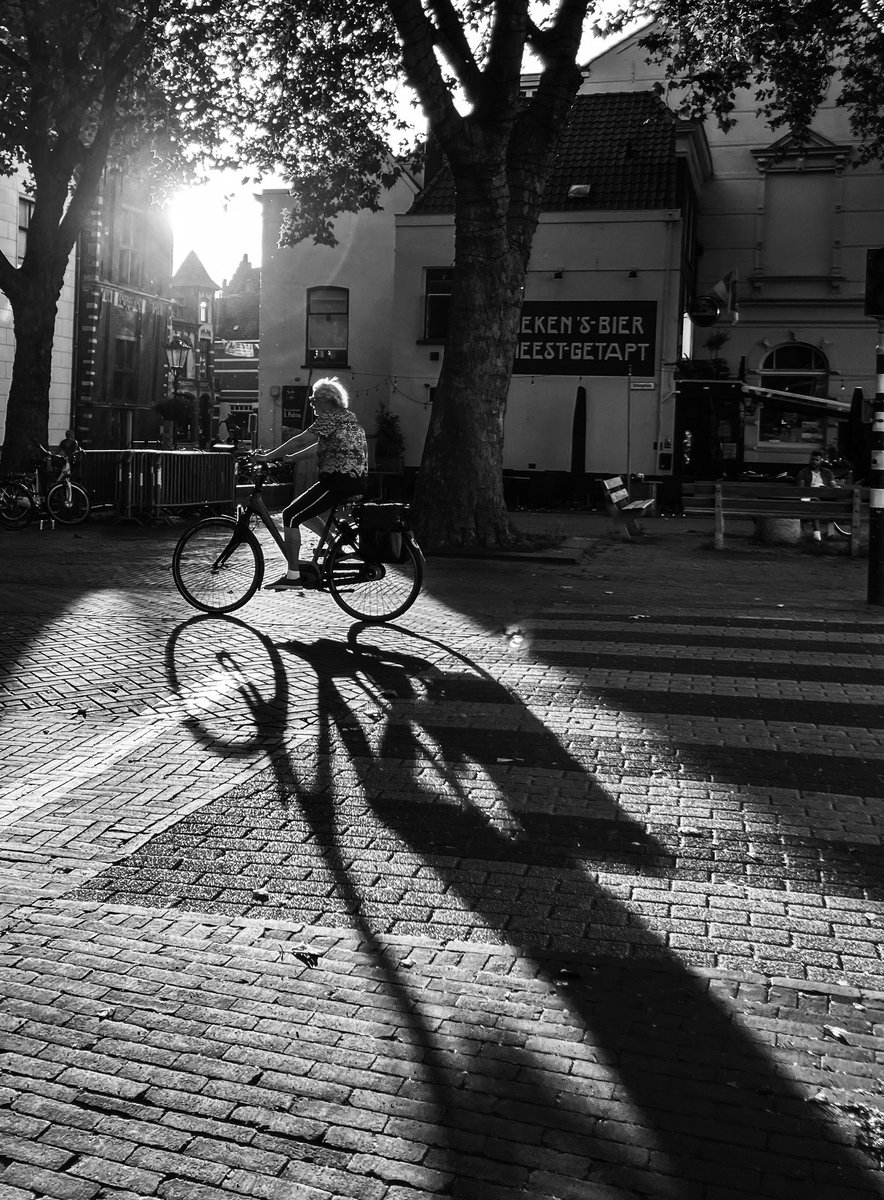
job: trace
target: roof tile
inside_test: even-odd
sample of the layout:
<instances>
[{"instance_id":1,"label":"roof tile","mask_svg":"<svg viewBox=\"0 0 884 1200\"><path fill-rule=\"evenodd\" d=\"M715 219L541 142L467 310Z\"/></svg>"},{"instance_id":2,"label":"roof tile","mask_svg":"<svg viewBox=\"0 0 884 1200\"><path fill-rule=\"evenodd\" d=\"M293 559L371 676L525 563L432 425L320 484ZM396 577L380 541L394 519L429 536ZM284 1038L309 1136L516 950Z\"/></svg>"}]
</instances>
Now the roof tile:
<instances>
[{"instance_id":1,"label":"roof tile","mask_svg":"<svg viewBox=\"0 0 884 1200\"><path fill-rule=\"evenodd\" d=\"M542 207L544 211L625 210L671 208L676 201L675 118L655 94L649 91L578 95L574 100L567 127L562 134ZM450 213L454 208L454 190L451 172L445 165L430 180L409 211L416 214ZM589 184L588 196L568 197L571 186Z\"/></svg>"}]
</instances>

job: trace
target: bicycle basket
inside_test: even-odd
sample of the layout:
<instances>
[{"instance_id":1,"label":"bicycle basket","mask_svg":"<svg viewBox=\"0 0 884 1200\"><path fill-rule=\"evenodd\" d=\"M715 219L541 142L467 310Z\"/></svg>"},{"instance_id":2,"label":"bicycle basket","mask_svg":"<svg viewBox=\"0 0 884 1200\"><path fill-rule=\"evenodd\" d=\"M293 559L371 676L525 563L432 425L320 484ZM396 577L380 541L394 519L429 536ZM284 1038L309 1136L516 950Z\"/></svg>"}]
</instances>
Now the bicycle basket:
<instances>
[{"instance_id":1,"label":"bicycle basket","mask_svg":"<svg viewBox=\"0 0 884 1200\"><path fill-rule=\"evenodd\" d=\"M410 531L409 508L408 504L367 502L363 505L359 517L359 551L364 560L392 564L404 562L408 557L405 534Z\"/></svg>"}]
</instances>

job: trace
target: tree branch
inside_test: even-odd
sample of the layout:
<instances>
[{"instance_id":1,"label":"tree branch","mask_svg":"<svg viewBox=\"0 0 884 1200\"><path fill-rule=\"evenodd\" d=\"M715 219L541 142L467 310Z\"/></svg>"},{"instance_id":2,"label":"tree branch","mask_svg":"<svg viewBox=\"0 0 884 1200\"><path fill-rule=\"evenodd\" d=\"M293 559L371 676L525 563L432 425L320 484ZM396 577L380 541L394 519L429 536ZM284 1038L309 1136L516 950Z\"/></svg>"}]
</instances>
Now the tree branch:
<instances>
[{"instance_id":1,"label":"tree branch","mask_svg":"<svg viewBox=\"0 0 884 1200\"><path fill-rule=\"evenodd\" d=\"M465 34L461 19L454 9L450 0L428 0L428 6L435 19L435 39L462 86L467 97L474 104L478 99L482 81L481 73Z\"/></svg>"},{"instance_id":2,"label":"tree branch","mask_svg":"<svg viewBox=\"0 0 884 1200\"><path fill-rule=\"evenodd\" d=\"M0 43L0 56L8 60L16 70L20 71L24 76L30 73L30 64L27 58L21 55L11 47L5 44Z\"/></svg>"},{"instance_id":3,"label":"tree branch","mask_svg":"<svg viewBox=\"0 0 884 1200\"><path fill-rule=\"evenodd\" d=\"M431 127L447 154L463 128L463 118L458 114L435 53L436 30L424 12L419 0L387 0L387 5L395 24L402 47L402 61L407 81L418 96Z\"/></svg>"},{"instance_id":4,"label":"tree branch","mask_svg":"<svg viewBox=\"0 0 884 1200\"><path fill-rule=\"evenodd\" d=\"M528 0L497 0L483 79L481 104L477 106L476 117L479 122L515 112L520 89L522 64L528 29Z\"/></svg>"},{"instance_id":5,"label":"tree branch","mask_svg":"<svg viewBox=\"0 0 884 1200\"><path fill-rule=\"evenodd\" d=\"M588 0L560 0L558 9L549 25L540 28L530 19L526 40L545 66L554 66L556 62L564 60L573 64L576 60L588 9Z\"/></svg>"}]
</instances>

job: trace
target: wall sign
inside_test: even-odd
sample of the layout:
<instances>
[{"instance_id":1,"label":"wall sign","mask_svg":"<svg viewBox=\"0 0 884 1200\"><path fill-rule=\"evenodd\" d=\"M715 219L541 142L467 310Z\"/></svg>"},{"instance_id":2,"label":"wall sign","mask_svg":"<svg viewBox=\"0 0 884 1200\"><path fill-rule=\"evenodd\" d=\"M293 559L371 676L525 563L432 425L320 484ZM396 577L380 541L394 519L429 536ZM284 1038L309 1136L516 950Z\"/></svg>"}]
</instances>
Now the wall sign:
<instances>
[{"instance_id":1,"label":"wall sign","mask_svg":"<svg viewBox=\"0 0 884 1200\"><path fill-rule=\"evenodd\" d=\"M284 385L281 390L282 408L282 425L288 428L302 430L306 424L308 389L306 385Z\"/></svg>"},{"instance_id":2,"label":"wall sign","mask_svg":"<svg viewBox=\"0 0 884 1200\"><path fill-rule=\"evenodd\" d=\"M516 375L653 376L655 371L657 303L652 301L525 301L522 308L514 367Z\"/></svg>"}]
</instances>

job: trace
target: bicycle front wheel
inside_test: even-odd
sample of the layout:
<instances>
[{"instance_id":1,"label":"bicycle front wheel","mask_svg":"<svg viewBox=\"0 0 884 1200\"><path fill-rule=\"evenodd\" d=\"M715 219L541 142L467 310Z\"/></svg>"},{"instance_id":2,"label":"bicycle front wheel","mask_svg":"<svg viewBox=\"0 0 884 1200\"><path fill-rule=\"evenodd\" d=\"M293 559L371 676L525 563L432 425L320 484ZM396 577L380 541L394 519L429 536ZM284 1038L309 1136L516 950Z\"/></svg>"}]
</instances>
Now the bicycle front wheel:
<instances>
[{"instance_id":1,"label":"bicycle front wheel","mask_svg":"<svg viewBox=\"0 0 884 1200\"><path fill-rule=\"evenodd\" d=\"M257 539L251 531L238 531L236 521L231 518L217 517L202 520L183 533L173 551L172 568L174 582L184 599L195 608L208 613L227 613L241 607L251 599L262 582L264 569L263 555Z\"/></svg>"},{"instance_id":2,"label":"bicycle front wheel","mask_svg":"<svg viewBox=\"0 0 884 1200\"><path fill-rule=\"evenodd\" d=\"M9 527L17 527L24 524L33 510L33 500L28 489L21 483L14 482L0 485L0 524Z\"/></svg>"},{"instance_id":3,"label":"bicycle front wheel","mask_svg":"<svg viewBox=\"0 0 884 1200\"><path fill-rule=\"evenodd\" d=\"M420 592L423 576L422 556L411 538L405 537L402 544L401 562L390 564L365 561L350 544L339 538L330 548L326 568L326 580L329 591L336 603L347 613L359 620L371 623L380 623L395 619L412 606Z\"/></svg>"},{"instance_id":4,"label":"bicycle front wheel","mask_svg":"<svg viewBox=\"0 0 884 1200\"><path fill-rule=\"evenodd\" d=\"M71 525L80 523L88 517L91 507L89 499L85 491L77 485L70 485L70 495L68 495L64 484L58 484L49 491L47 498L47 507L50 514L55 520L62 524Z\"/></svg>"}]
</instances>

